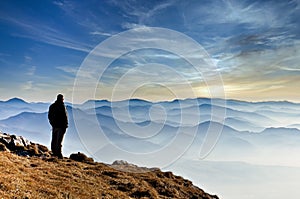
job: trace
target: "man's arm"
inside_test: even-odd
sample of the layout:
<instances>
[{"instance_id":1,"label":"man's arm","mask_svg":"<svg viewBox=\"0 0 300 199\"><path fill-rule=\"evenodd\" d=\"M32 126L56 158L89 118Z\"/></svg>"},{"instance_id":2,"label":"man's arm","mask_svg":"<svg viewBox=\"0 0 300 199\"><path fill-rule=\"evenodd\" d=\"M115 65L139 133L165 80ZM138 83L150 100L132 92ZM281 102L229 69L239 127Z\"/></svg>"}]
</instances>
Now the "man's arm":
<instances>
[{"instance_id":1,"label":"man's arm","mask_svg":"<svg viewBox=\"0 0 300 199\"><path fill-rule=\"evenodd\" d=\"M65 120L66 126L67 129L68 127L68 114L66 106L64 107L65 109L65 114L66 122Z\"/></svg>"},{"instance_id":2,"label":"man's arm","mask_svg":"<svg viewBox=\"0 0 300 199\"><path fill-rule=\"evenodd\" d=\"M49 108L48 115L48 119L51 125L53 125L54 117L53 105L52 104Z\"/></svg>"}]
</instances>

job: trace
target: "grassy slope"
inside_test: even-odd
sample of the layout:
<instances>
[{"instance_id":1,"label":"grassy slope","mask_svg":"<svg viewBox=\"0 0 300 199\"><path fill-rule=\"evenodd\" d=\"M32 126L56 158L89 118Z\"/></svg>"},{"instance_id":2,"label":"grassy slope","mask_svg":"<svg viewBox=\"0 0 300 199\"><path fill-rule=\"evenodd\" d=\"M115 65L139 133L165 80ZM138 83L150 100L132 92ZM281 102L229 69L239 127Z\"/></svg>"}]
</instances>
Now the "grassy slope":
<instances>
[{"instance_id":1,"label":"grassy slope","mask_svg":"<svg viewBox=\"0 0 300 199\"><path fill-rule=\"evenodd\" d=\"M115 169L107 165L99 163L87 163L77 162L68 159L60 160L49 158L44 159L31 157L21 157L9 152L0 152L0 198L79 198L159 198L201 198L210 199L214 198L197 187L193 186L191 182L178 176L174 176L171 172L162 172L157 169L150 170L143 168L135 167L127 168L136 172L123 172L119 169Z\"/></svg>"}]
</instances>

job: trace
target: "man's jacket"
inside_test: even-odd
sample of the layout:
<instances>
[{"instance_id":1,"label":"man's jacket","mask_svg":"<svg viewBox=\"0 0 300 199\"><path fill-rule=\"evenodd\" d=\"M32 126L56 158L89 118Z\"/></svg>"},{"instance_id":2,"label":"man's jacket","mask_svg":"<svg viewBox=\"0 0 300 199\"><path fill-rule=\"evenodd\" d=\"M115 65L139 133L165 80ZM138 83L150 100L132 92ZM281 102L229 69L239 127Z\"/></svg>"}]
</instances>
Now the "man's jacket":
<instances>
[{"instance_id":1,"label":"man's jacket","mask_svg":"<svg viewBox=\"0 0 300 199\"><path fill-rule=\"evenodd\" d=\"M63 102L60 102L56 101L49 107L48 118L50 123L53 128L67 128L68 126L68 117L67 113L66 108Z\"/></svg>"}]
</instances>

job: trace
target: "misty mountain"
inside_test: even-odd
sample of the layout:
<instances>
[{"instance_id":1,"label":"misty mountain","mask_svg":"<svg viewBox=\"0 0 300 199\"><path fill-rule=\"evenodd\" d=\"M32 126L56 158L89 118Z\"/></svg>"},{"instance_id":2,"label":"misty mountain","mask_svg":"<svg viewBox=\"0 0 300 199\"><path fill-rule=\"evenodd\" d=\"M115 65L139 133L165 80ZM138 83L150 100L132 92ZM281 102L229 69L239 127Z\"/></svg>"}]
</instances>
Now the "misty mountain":
<instances>
[{"instance_id":1,"label":"misty mountain","mask_svg":"<svg viewBox=\"0 0 300 199\"><path fill-rule=\"evenodd\" d=\"M104 134L110 139L114 138L119 140L118 136L130 137L140 134L145 136L148 132L157 131L155 136L148 140L151 143L165 143L174 136L179 129L184 131L188 136L194 127L199 128L195 140L202 138L210 126L214 126L218 128L222 128L222 136L227 135L226 142L220 138L219 143L227 143L228 146L233 146L239 143L245 143L245 145L259 145L257 141L263 138L254 139L253 137L262 137L269 136L268 143L274 143L277 138L283 136L290 137L295 134L295 130L290 130L290 125L297 126L297 122L288 125L278 129L277 120L284 116L297 118L298 114L295 110L299 110L299 104L284 102L272 102L252 103L232 100L224 101L220 99L216 99L214 105L210 104L211 100L206 98L197 99L175 100L171 102L158 102L154 103L137 99L114 102L113 103L105 100L90 100L82 104L72 105L67 106L70 124L68 130L70 135L78 138L78 131L75 123L82 124L83 128L87 129L84 134L91 136L99 131L99 125L102 129ZM38 134L43 140L48 139L51 127L48 123L47 116L47 112L49 104L43 103L28 103L21 99L14 98L10 100L0 102L0 113L7 113L1 115L0 128L4 131L8 131L14 133L23 133ZM221 111L226 110L226 117L223 124L213 121L212 110ZM283 112L285 110L279 106L287 108L289 113ZM74 121L74 117L73 111L75 111L76 121ZM224 103L227 107L221 107ZM274 111L270 110L274 106Z\"/></svg>"},{"instance_id":2,"label":"misty mountain","mask_svg":"<svg viewBox=\"0 0 300 199\"><path fill-rule=\"evenodd\" d=\"M12 98L12 99L5 101L0 101L0 120L6 119L12 116L14 116L23 112L30 112L41 113L47 111L49 104L45 103L40 103L42 102L36 103L29 103L24 101L24 100L17 98Z\"/></svg>"},{"instance_id":3,"label":"misty mountain","mask_svg":"<svg viewBox=\"0 0 300 199\"><path fill-rule=\"evenodd\" d=\"M69 117L69 127L65 136L63 151L65 155L75 151L81 151L94 157L95 160L102 161L109 163L117 159L123 159L136 164L148 166L159 166L173 169L196 182L201 178L205 179L209 176L215 176L203 186L209 190L215 185L223 192L230 196L230 190L242 183L246 186L262 186L269 191L273 189L269 185L280 186L274 180L283 180L287 183L289 178L283 174L294 175L300 169L300 116L300 104L285 102L263 102L255 103L231 100L199 98L199 99L176 100L169 102L150 102L136 99L114 102L103 100L90 100L82 104L74 104L66 103ZM51 127L48 122L47 115L49 104L45 103L29 103L17 98L0 102L0 131L21 135L49 147L51 135ZM287 184L281 184L282 192L291 192L296 193L300 182L296 178L290 177L292 185ZM202 147L210 147L211 151L204 161L199 160ZM242 189L237 195L231 195L235 199L244 198Z\"/></svg>"},{"instance_id":4,"label":"misty mountain","mask_svg":"<svg viewBox=\"0 0 300 199\"><path fill-rule=\"evenodd\" d=\"M235 130L242 131L259 132L265 129L264 128L264 127L258 125L245 120L242 118L236 117L238 118L227 117L225 120L224 124L230 127L235 128L237 129Z\"/></svg>"}]
</instances>

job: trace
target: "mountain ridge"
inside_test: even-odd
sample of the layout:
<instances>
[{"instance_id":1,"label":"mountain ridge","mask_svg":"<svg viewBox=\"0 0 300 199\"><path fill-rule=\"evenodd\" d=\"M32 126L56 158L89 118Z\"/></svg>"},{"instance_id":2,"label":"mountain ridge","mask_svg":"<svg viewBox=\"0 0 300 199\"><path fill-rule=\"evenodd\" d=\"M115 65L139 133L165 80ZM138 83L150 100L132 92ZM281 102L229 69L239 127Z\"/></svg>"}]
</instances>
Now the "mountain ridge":
<instances>
[{"instance_id":1,"label":"mountain ridge","mask_svg":"<svg viewBox=\"0 0 300 199\"><path fill-rule=\"evenodd\" d=\"M218 101L218 100L225 101L226 101L229 106L233 101L233 103L242 104L248 103L253 105L257 105L262 104L260 105L269 104L280 104L296 105L300 105L300 102L296 102L285 100L274 100L252 101L248 101L237 99L230 99L216 98L196 97L198 98L193 98L175 99L167 101L161 100L163 101L150 101L143 99L136 98L121 100L116 101L112 101L105 99L91 99L84 101L78 104L95 103L101 102L110 103L126 102L129 101L139 101L153 104L158 103L174 103L191 100L201 100L205 102L213 100ZM0 102L5 102L22 101L26 103L43 103L48 104L52 102L29 102L19 97L13 97L7 100L0 100ZM72 104L71 102L67 102L67 103ZM76 104L78 103L73 103Z\"/></svg>"}]
</instances>

